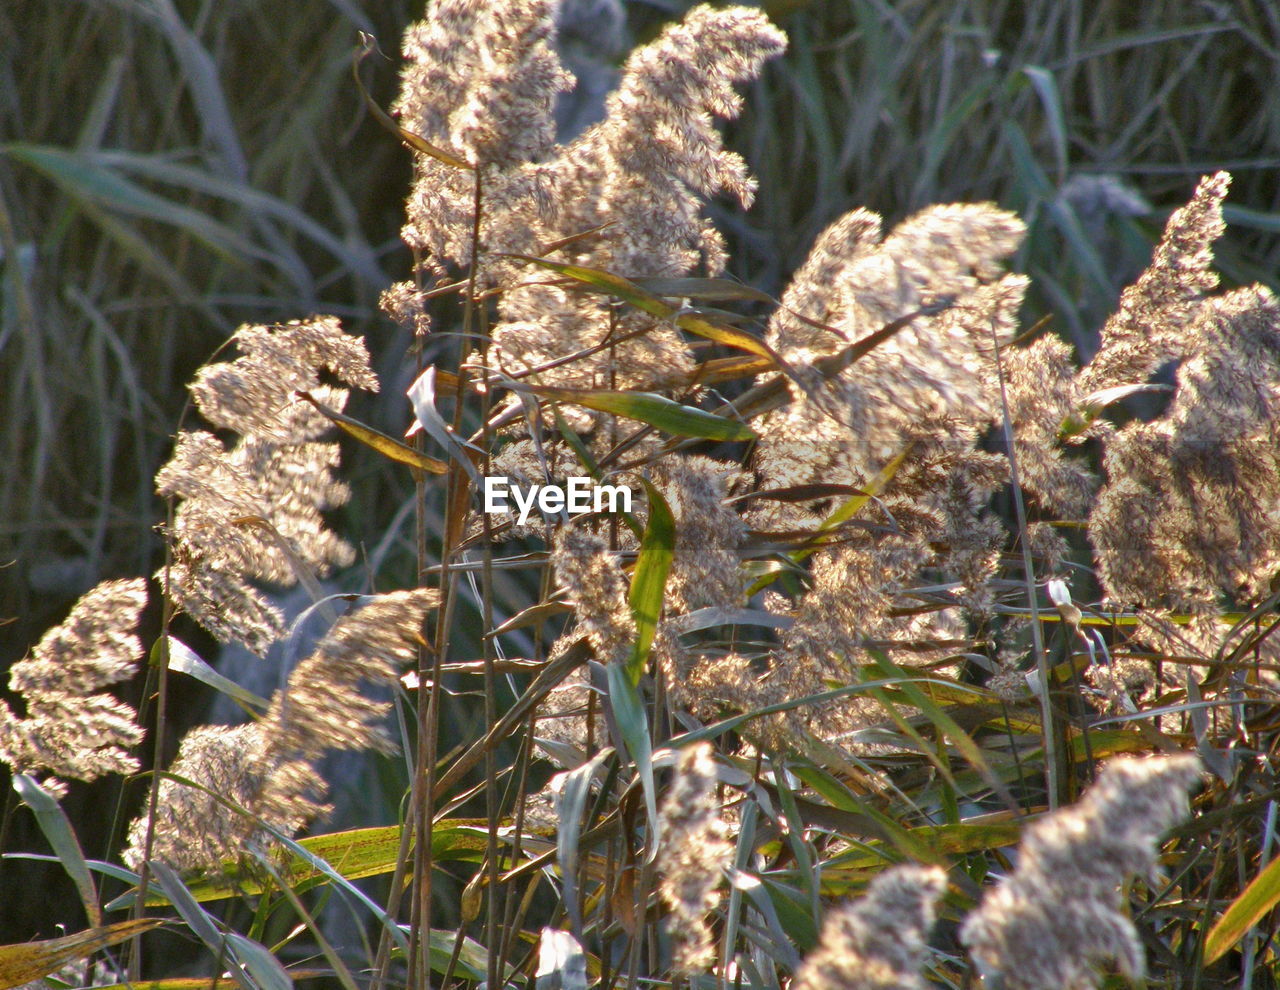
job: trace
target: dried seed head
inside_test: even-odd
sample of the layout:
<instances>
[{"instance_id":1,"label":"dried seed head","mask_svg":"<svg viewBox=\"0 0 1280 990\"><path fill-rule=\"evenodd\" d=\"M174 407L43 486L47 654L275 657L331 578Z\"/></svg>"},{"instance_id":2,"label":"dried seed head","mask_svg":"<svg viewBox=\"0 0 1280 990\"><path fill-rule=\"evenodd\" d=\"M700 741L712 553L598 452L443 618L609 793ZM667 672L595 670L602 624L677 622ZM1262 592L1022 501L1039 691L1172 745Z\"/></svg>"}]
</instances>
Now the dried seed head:
<instances>
[{"instance_id":1,"label":"dried seed head","mask_svg":"<svg viewBox=\"0 0 1280 990\"><path fill-rule=\"evenodd\" d=\"M224 859L239 857L261 827L253 817L266 772L263 755L265 741L260 722L235 727L206 726L193 729L183 738L177 757L169 768L170 773L202 785L203 789L189 787L167 778L161 782L150 858L182 871L215 871ZM130 844L121 856L126 865L135 870L142 866L146 852L147 820L145 814L132 822L129 833ZM266 823L278 827L291 824L273 820Z\"/></svg>"},{"instance_id":2,"label":"dried seed head","mask_svg":"<svg viewBox=\"0 0 1280 990\"><path fill-rule=\"evenodd\" d=\"M1003 352L1006 390L1020 484L1051 510L1069 518L1080 518L1087 513L1097 487L1097 479L1080 463L1066 457L1059 439L1060 429L1078 414L1077 370L1068 345L1055 335L1040 337L1026 348L1012 348Z\"/></svg>"},{"instance_id":3,"label":"dried seed head","mask_svg":"<svg viewBox=\"0 0 1280 990\"><path fill-rule=\"evenodd\" d=\"M342 333L335 318L322 318L274 327L242 327L234 337L244 356L200 370L191 389L202 412L216 425L241 432L240 440L229 448L213 434L198 431L180 433L172 458L156 475L158 494L180 498L171 532L175 566L159 573L176 602L223 642L238 641L261 655L284 633L284 618L250 582L292 585L300 566L322 575L353 560L354 550L324 526L323 512L346 503L350 490L333 475L338 462L338 445L314 440L331 425L315 408L295 398L296 391L306 391L325 404L341 410L347 399L347 390L322 385L319 375L326 371L353 385L377 390L363 342Z\"/></svg>"},{"instance_id":4,"label":"dried seed head","mask_svg":"<svg viewBox=\"0 0 1280 990\"><path fill-rule=\"evenodd\" d=\"M276 326L241 326L232 337L243 356L231 361L207 365L198 372L190 390L203 416L213 425L280 444L295 444L314 439L331 428L328 420L309 405L296 399L296 391L309 391L326 404L340 409L346 402L346 390L321 385L320 372L327 371L352 386L378 391L378 383L369 365L369 356L362 340L343 333L336 317L323 317Z\"/></svg>"},{"instance_id":5,"label":"dried seed head","mask_svg":"<svg viewBox=\"0 0 1280 990\"><path fill-rule=\"evenodd\" d=\"M862 485L914 438L924 435L970 447L974 430L984 427L998 411L993 340L1011 339L1028 282L1024 276L1003 274L999 262L1016 248L1025 230L1018 218L989 204L934 206L906 220L881 241L879 218L863 210L854 211L828 229L798 273L770 324L769 340L804 376L805 387L789 407L767 417L757 459L767 485L779 487L820 481ZM932 307L940 311L916 315L910 324L831 379L813 365L898 318ZM795 314L821 321L838 333L803 322Z\"/></svg>"},{"instance_id":6,"label":"dried seed head","mask_svg":"<svg viewBox=\"0 0 1280 990\"><path fill-rule=\"evenodd\" d=\"M683 457L670 456L654 464L654 482L667 500L676 524L676 545L666 591L669 608L676 612L690 612L708 606L736 607L741 603L745 589L738 551L746 535L746 527L740 516L725 502L727 480L738 473L735 467L703 457L689 456Z\"/></svg>"},{"instance_id":7,"label":"dried seed head","mask_svg":"<svg viewBox=\"0 0 1280 990\"><path fill-rule=\"evenodd\" d=\"M1201 762L1192 754L1171 757L1123 758L1111 762L1079 803L1046 816L1030 826L1021 842L1017 871L987 893L979 909L967 918L960 935L985 973L1000 973L1008 990L1043 990L1062 987L1086 989L1097 985L1094 965L1113 958L1128 977L1138 979L1146 968L1141 944L1132 921L1119 909L1117 887L1131 875L1149 876L1156 866L1160 836L1188 815L1187 792L1197 781Z\"/></svg>"},{"instance_id":8,"label":"dried seed head","mask_svg":"<svg viewBox=\"0 0 1280 990\"><path fill-rule=\"evenodd\" d=\"M1202 306L1199 320L1184 332L1191 355L1179 370L1177 392L1163 418L1149 423L1135 422L1121 429L1108 444L1104 462L1108 478L1090 520L1090 535L1098 556L1098 570L1109 596L1116 601L1195 611L1213 607L1223 592L1251 602L1264 598L1280 561L1280 460L1274 439L1280 424L1280 305L1265 288L1251 287L1233 291Z\"/></svg>"},{"instance_id":9,"label":"dried seed head","mask_svg":"<svg viewBox=\"0 0 1280 990\"><path fill-rule=\"evenodd\" d=\"M727 837L727 827L721 817L716 793L717 777L711 746L703 741L683 751L671 787L660 812L658 863L662 896L672 911L666 927L672 938L675 971L685 975L705 970L714 962L714 942L705 917L719 901L716 889L734 851Z\"/></svg>"},{"instance_id":10,"label":"dried seed head","mask_svg":"<svg viewBox=\"0 0 1280 990\"><path fill-rule=\"evenodd\" d=\"M1188 325L1192 322L1203 295L1218 286L1218 277L1212 269L1212 245L1225 231L1221 207L1231 180L1229 173L1219 172L1201 180L1190 203L1172 213L1149 267L1121 296L1119 308L1102 329L1102 348L1078 378L1078 394L1086 395L1108 387L1145 382L1160 365L1184 354Z\"/></svg>"},{"instance_id":11,"label":"dried seed head","mask_svg":"<svg viewBox=\"0 0 1280 990\"><path fill-rule=\"evenodd\" d=\"M47 632L28 657L10 667L9 688L23 696L27 717L17 718L7 704L0 700L0 759L18 773L46 773L88 781L109 773L134 773L140 764L128 753L145 735L132 708L99 689L133 676L144 649L134 632L147 599L144 579L105 581L84 595L61 625Z\"/></svg>"},{"instance_id":12,"label":"dried seed head","mask_svg":"<svg viewBox=\"0 0 1280 990\"><path fill-rule=\"evenodd\" d=\"M939 868L908 865L886 869L874 879L863 897L828 912L817 949L809 954L792 983L793 990L923 990L927 985L920 975L927 947L927 936L934 923L936 902L946 890L946 873Z\"/></svg>"},{"instance_id":13,"label":"dried seed head","mask_svg":"<svg viewBox=\"0 0 1280 990\"><path fill-rule=\"evenodd\" d=\"M395 322L413 332L416 337L424 337L430 332L431 320L426 308L426 295L412 282L406 281L395 283L380 295L379 304L384 313Z\"/></svg>"},{"instance_id":14,"label":"dried seed head","mask_svg":"<svg viewBox=\"0 0 1280 990\"><path fill-rule=\"evenodd\" d=\"M581 632L586 635L600 662L626 662L635 638L635 627L628 601L628 583L619 565L600 538L580 528L566 526L557 534L552 554L552 561L558 577L568 589Z\"/></svg>"},{"instance_id":15,"label":"dried seed head","mask_svg":"<svg viewBox=\"0 0 1280 990\"><path fill-rule=\"evenodd\" d=\"M554 104L557 93L572 88L573 78L561 65L553 47L555 34L554 5L550 0L508 0L502 3L481 3L474 0L441 0L428 6L427 19L408 28L402 49L407 65L403 73L401 93L395 109L406 127L473 163L503 167L539 160L551 149L555 133ZM423 159L419 167L435 164L443 171L449 166Z\"/></svg>"},{"instance_id":16,"label":"dried seed head","mask_svg":"<svg viewBox=\"0 0 1280 990\"><path fill-rule=\"evenodd\" d=\"M283 692L278 692L262 720L236 727L204 726L189 732L170 771L205 787L226 801L170 778L162 781L150 855L178 869L216 872L224 860L245 856L246 848L266 848L271 842L267 827L289 835L324 811L327 786L317 767L329 751L393 750L394 746L382 725L390 703L366 693L367 686L386 689L412 657L426 612L439 602L436 591L421 589L377 596L340 618L311 654L294 669ZM145 814L132 823L125 863L140 865L146 848L147 821Z\"/></svg>"}]
</instances>

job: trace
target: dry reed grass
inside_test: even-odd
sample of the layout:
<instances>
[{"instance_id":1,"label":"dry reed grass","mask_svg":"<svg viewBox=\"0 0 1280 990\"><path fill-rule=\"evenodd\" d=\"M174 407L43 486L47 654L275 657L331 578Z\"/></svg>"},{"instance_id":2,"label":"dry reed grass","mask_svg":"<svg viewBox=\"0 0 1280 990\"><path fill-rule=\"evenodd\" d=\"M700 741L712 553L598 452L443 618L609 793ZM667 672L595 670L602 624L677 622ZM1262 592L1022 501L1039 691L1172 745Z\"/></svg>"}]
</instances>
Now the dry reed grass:
<instances>
[{"instance_id":1,"label":"dry reed grass","mask_svg":"<svg viewBox=\"0 0 1280 990\"><path fill-rule=\"evenodd\" d=\"M1250 8L1172 27L1144 12L1126 36L1095 35L1119 10L1028 4L1012 36L999 9L974 2L912 25L906 14L855 3L824 46L804 42L815 12L795 17L792 43L758 9L698 7L631 53L597 124L558 144L552 110L566 84L550 0L438 0L407 36L397 119L415 153L404 234L416 263L381 303L414 336L407 368L420 436L410 447L345 414L346 385L377 389L366 347L333 317L244 326L232 336L242 356L203 366L189 392L216 434L184 429L154 485L172 504L157 586L165 603L146 692L158 772L120 798L134 819L109 868L89 862L46 774L88 778L137 770L138 713L99 689L133 673L143 581L101 584L10 675L26 717L1 709L0 750L101 941L41 959L14 951L12 972L38 977L114 941L92 872L124 891L105 908L172 916L247 990L320 974L347 988L534 980L543 985L925 986L1090 987L1117 978L1274 986L1278 950L1264 920L1280 899L1270 860L1275 812L1275 574L1280 562L1276 304L1264 284L1217 292L1229 175L1207 168L1106 321L1086 303L1060 314L1063 336L1023 340L1025 301L1112 290L1102 230L1130 232L1150 211L1131 189L1067 167L1092 141L1097 162L1184 139L1183 113L1203 112L1205 143L1231 115L1157 106L1236 44L1276 29ZM206 48L167 2L143 19L169 46L193 97L218 180L160 155L105 152L100 131L66 151L32 140L3 146L4 159L50 179L107 243L128 248L144 276L220 323L227 315L145 243L142 223L173 222L201 253L272 259L258 291L297 314L317 302L298 236L336 256L335 276L376 291L384 281L346 203L343 240L256 188ZM573 520L552 514L514 535L473 511L476 480L499 463L537 482L575 473L632 485L642 495L633 515ZM720 194L825 228L778 303L721 275L737 264L775 292L782 279L749 250L735 263L705 201ZM327 753L403 752L404 808L382 808L382 828L293 837L328 812ZM798 161L820 146L811 206L796 205L774 154L747 160L722 142L717 123L743 113L742 88L770 107L769 72L802 107L772 131ZM50 308L36 312L10 208L0 215L14 308L27 327L10 394L37 396L50 371ZM279 692L261 700L219 676L173 634L187 620L286 666ZM181 674L258 708L240 727L197 726L172 757L171 691ZM52 437L78 413L38 400L26 488L10 482L6 497L40 524L32 507L59 470ZM113 371L141 379L121 330L81 292L100 358L85 380L100 391ZM404 508L342 538L342 506L363 485L395 491ZM836 218L835 164L866 179L865 202L918 208L896 225L862 207ZM135 939L126 959L131 980L173 972L167 952ZM854 42L868 48L851 127L829 127L857 89L837 54ZM102 424L100 498L121 422L141 430L142 386L129 390L140 409ZM175 205L132 178L184 188L244 215ZM389 584L398 555L401 592L333 597L318 579ZM336 427L379 466L341 482ZM108 528L100 515L70 563L104 567ZM1122 128L1107 70L1150 97ZM269 595L299 581L315 603L289 621ZM1164 405L1119 411L1177 361ZM320 916L315 886L353 908L354 929ZM1012 212L987 200L1003 162L1013 166ZM763 333L720 305L769 306ZM939 181L951 157L980 165L956 184ZM1063 55L1035 37L1050 24L1076 47ZM759 110L737 126L746 147L759 140ZM123 85L117 68L102 93L104 120ZM1113 57L1136 46L1159 52L1132 66ZM882 168L900 143L916 170ZM0 175L5 203L30 175ZM1057 236L1071 248L1055 267L1044 256ZM939 92L901 81L912 64ZM351 881L390 876L370 897Z\"/></svg>"}]
</instances>

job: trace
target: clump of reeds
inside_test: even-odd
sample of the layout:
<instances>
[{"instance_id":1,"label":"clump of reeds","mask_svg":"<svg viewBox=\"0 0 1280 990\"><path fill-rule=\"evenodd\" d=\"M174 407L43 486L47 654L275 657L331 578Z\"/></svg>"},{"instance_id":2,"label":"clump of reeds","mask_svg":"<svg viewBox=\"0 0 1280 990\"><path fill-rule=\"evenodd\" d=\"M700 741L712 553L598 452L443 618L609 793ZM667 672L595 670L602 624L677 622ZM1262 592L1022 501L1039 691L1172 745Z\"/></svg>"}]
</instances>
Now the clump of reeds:
<instances>
[{"instance_id":1,"label":"clump of reeds","mask_svg":"<svg viewBox=\"0 0 1280 990\"><path fill-rule=\"evenodd\" d=\"M251 935L264 939L277 911L301 923L344 985L353 977L302 899L304 881L352 890L341 875L393 877L363 968L414 985L537 978L539 985L683 980L798 987L925 987L924 970L956 986L974 967L1015 987L1089 987L1108 961L1134 979L1147 970L1138 926L1118 893L1135 873L1149 879L1203 764L1187 753L1112 760L1075 804L1075 785L1116 752L1195 749L1209 755L1222 794L1244 786L1245 765L1227 754L1252 732L1245 706L1275 696L1265 631L1229 657L1228 609L1257 606L1261 625L1280 558L1277 305L1260 285L1212 296L1228 175L1210 175L1169 219L1151 262L1101 329L1101 349L1082 365L1058 336L1019 341L1030 277L1009 269L1028 233L1023 219L991 202L933 204L892 225L861 207L830 223L757 334L717 307L759 294L725 282L726 245L703 207L716 194L750 206L758 186L714 126L742 112L739 91L786 49L786 38L758 9L697 7L628 57L600 122L557 144L554 102L573 82L557 54L555 2L439 0L407 34L396 127L415 153L404 238L417 254L414 274L382 295L386 314L413 330L437 365L414 368L418 436L407 444L346 415L347 386L377 390L367 348L330 317L238 330L239 357L200 370L190 392L213 431L182 430L155 484L174 503L161 582L168 602L222 641L284 656L289 672L262 711L240 726L198 726L186 735L129 828L123 863L172 887L172 867L205 896L305 876L279 903L263 893ZM138 770L135 713L98 690L134 671L140 581L102 585L11 674L27 716L0 709L0 753L16 770L86 778ZM340 478L335 424L403 472L418 530L404 562L410 589L327 597L316 579L355 582L356 548L329 526L351 490ZM324 835L332 870L319 872L286 841L330 810L320 761L331 751L394 751L389 698L410 666L406 803L383 832ZM543 484L574 473L633 485L635 511L581 519L550 513L517 532L468 519L481 471ZM1178 360L1168 405L1122 426L1111 412ZM1160 907L1150 902L1170 954L1194 958L1206 925ZM1069 568L1091 570L1105 601L1076 607L1062 577ZM540 751L562 767L551 822L536 785ZM292 626L271 595L299 582L315 601ZM1179 896L1213 900L1214 880L1188 855ZM440 340L432 299L458 293L462 316ZM983 894L976 885L1020 838L1015 870ZM442 904L459 862L467 872L459 904ZM306 651L302 625L318 618L328 630ZM1229 726L1200 717L1206 705L1237 712ZM1188 844L1210 844L1212 825L1192 823ZM243 961L247 934L215 949ZM654 770L679 751L670 785ZM502 556L516 535L535 547Z\"/></svg>"}]
</instances>

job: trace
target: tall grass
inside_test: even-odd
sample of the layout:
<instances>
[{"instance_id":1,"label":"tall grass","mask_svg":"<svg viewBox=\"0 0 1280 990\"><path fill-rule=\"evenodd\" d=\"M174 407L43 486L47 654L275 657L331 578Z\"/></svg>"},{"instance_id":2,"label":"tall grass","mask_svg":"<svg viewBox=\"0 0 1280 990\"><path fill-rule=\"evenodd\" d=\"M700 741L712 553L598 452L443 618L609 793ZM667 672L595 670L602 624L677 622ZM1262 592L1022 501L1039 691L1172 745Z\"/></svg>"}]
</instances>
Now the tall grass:
<instances>
[{"instance_id":1,"label":"tall grass","mask_svg":"<svg viewBox=\"0 0 1280 990\"><path fill-rule=\"evenodd\" d=\"M7 942L91 929L26 979L113 945L97 982L226 972L240 984L971 985L995 969L1011 987L1087 981L1274 986L1274 379L1257 372L1220 432L1218 469L1178 447L1238 365L1267 367L1273 304L1252 288L1207 304L1209 249L1228 286L1271 281L1276 227L1275 24L1265 4L1167 9L1155 4L778 4L788 50L762 67L738 68L746 108L726 127L760 186L745 213L720 196L707 208L725 236L735 287L697 275L685 250L702 225L683 211L702 194L743 196L713 139L641 163L626 158L682 117L655 83L578 146L578 159L538 143L500 113L505 87L544 103L556 88L534 31L514 72L481 75L460 53L481 31L419 56L433 85L397 104L402 125L479 170L417 152L408 228L421 266L400 246L409 153L366 118L349 71L358 28L391 51L411 12L378 4L50 4L0 14L13 55L0 174L6 470L2 615L21 658L84 590L115 574L154 574L145 686L134 693L163 772L100 793L110 812L75 811L84 787L18 777L5 828L23 853L48 845L60 866L2 865ZM81 745L59 732L79 706L118 705L87 675L77 690L43 684L50 652L97 642L72 622L19 667L6 728L15 771L79 776L46 755ZM641 494L635 513L581 526L515 526L474 512L479 473L624 480ZM201 659L215 642L192 621L284 664L264 687L221 680ZM353 394L347 419L338 383L369 385L347 362L354 346L305 322L323 312L364 338L382 380L378 399ZM231 622L265 585L299 583L311 608L295 616ZM229 733L169 699L233 698L256 715ZM1195 194L1204 219L1161 231L1203 176L1227 168L1232 192ZM1161 241L1142 319L1108 318ZM774 42L746 26L702 42L765 63ZM434 118L467 88L499 95L453 131ZM391 105L393 66L375 56L359 70L377 103ZM320 484L340 425L349 495ZM528 198L521 157L545 156L548 203ZM863 204L884 217L882 246L861 214L810 247L832 221ZM55 39L60 56L18 59L15 38ZM635 169L648 199L593 182ZM1129 386L1176 381L1168 400L1128 399ZM664 18L633 8L628 29L652 40ZM995 203L897 223L933 203ZM929 350L938 333L968 339L972 355ZM341 787L345 775L380 781L381 801ZM909 270L918 281L893 297L884 272ZM400 396L416 380L416 440ZM18 884L59 883L44 905Z\"/></svg>"}]
</instances>

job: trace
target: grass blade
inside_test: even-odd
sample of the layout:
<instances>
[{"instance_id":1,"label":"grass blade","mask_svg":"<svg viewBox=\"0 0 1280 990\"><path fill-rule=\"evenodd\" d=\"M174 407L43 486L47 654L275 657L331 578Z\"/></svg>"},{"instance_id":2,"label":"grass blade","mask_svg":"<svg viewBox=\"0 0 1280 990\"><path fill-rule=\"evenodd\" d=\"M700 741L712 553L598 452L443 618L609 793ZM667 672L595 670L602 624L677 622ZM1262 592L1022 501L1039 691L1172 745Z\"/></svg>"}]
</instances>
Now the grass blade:
<instances>
[{"instance_id":1,"label":"grass blade","mask_svg":"<svg viewBox=\"0 0 1280 990\"><path fill-rule=\"evenodd\" d=\"M238 953L233 950L227 937L223 935L215 921L191 896L178 873L166 864L159 862L154 862L149 865L153 875L168 899L188 927L205 945L219 965L227 965L232 978L245 990L259 990L258 985L240 965Z\"/></svg>"},{"instance_id":2,"label":"grass blade","mask_svg":"<svg viewBox=\"0 0 1280 990\"><path fill-rule=\"evenodd\" d=\"M449 468L445 462L421 453L399 441L333 409L315 398L308 391L298 391L298 396L306 401L347 434L391 460L408 465L413 468L435 474L446 474Z\"/></svg>"},{"instance_id":3,"label":"grass blade","mask_svg":"<svg viewBox=\"0 0 1280 990\"><path fill-rule=\"evenodd\" d=\"M514 258L545 268L572 279L593 290L610 295L634 306L644 312L670 322L695 335L770 359L778 368L786 368L785 363L767 343L741 330L715 323L671 306L633 281L612 273L583 266L561 263L525 255L508 255Z\"/></svg>"},{"instance_id":4,"label":"grass blade","mask_svg":"<svg viewBox=\"0 0 1280 990\"><path fill-rule=\"evenodd\" d=\"M14 143L0 146L1 153L38 171L74 200L92 203L114 213L162 223L178 227L234 265L246 264L247 260L270 261L271 255L227 226L202 213L149 191L101 164L91 155L50 147Z\"/></svg>"},{"instance_id":5,"label":"grass blade","mask_svg":"<svg viewBox=\"0 0 1280 990\"><path fill-rule=\"evenodd\" d=\"M638 687L632 682L626 669L618 663L605 664L610 704L626 749L635 765L642 785L652 840L649 844L648 861L652 861L657 852L658 818L655 780L653 771L652 746L647 718Z\"/></svg>"},{"instance_id":6,"label":"grass blade","mask_svg":"<svg viewBox=\"0 0 1280 990\"><path fill-rule=\"evenodd\" d=\"M18 987L54 973L70 963L88 958L101 949L120 943L164 924L161 919L149 918L123 921L103 927L97 927L59 938L0 946L0 988Z\"/></svg>"},{"instance_id":7,"label":"grass blade","mask_svg":"<svg viewBox=\"0 0 1280 990\"><path fill-rule=\"evenodd\" d=\"M362 45L353 58L352 73L357 87L365 103L366 107L379 124L397 136L406 144L412 148L451 167L472 171L473 166L464 160L428 142L425 138L402 127L379 106L368 93L359 74L360 63L377 47L374 39L362 30L360 36Z\"/></svg>"},{"instance_id":8,"label":"grass blade","mask_svg":"<svg viewBox=\"0 0 1280 990\"><path fill-rule=\"evenodd\" d=\"M645 668L664 604L666 582L674 554L675 524L670 509L662 495L648 480L644 480L649 506L649 515L631 584L629 602L636 627L636 639L626 672L633 686L638 684Z\"/></svg>"},{"instance_id":9,"label":"grass blade","mask_svg":"<svg viewBox=\"0 0 1280 990\"><path fill-rule=\"evenodd\" d=\"M180 640L170 636L167 640L169 656L169 668L188 675L250 708L264 711L270 706L268 701L219 673ZM151 652L151 663L157 666L162 642L158 640Z\"/></svg>"},{"instance_id":10,"label":"grass blade","mask_svg":"<svg viewBox=\"0 0 1280 990\"><path fill-rule=\"evenodd\" d=\"M1222 916L1210 931L1205 941L1204 960L1206 965L1212 964L1243 939L1248 931L1280 903L1280 858L1276 858L1264 869L1228 907Z\"/></svg>"},{"instance_id":11,"label":"grass blade","mask_svg":"<svg viewBox=\"0 0 1280 990\"><path fill-rule=\"evenodd\" d=\"M101 929L102 919L96 886L70 822L57 800L27 774L15 774L13 781L14 790L33 813L38 824L61 864L75 884L91 926Z\"/></svg>"},{"instance_id":12,"label":"grass blade","mask_svg":"<svg viewBox=\"0 0 1280 990\"><path fill-rule=\"evenodd\" d=\"M741 423L679 403L655 393L583 389L567 389L519 384L517 388L555 401L566 402L644 422L671 435L729 441L754 439L757 435L752 429Z\"/></svg>"}]
</instances>

